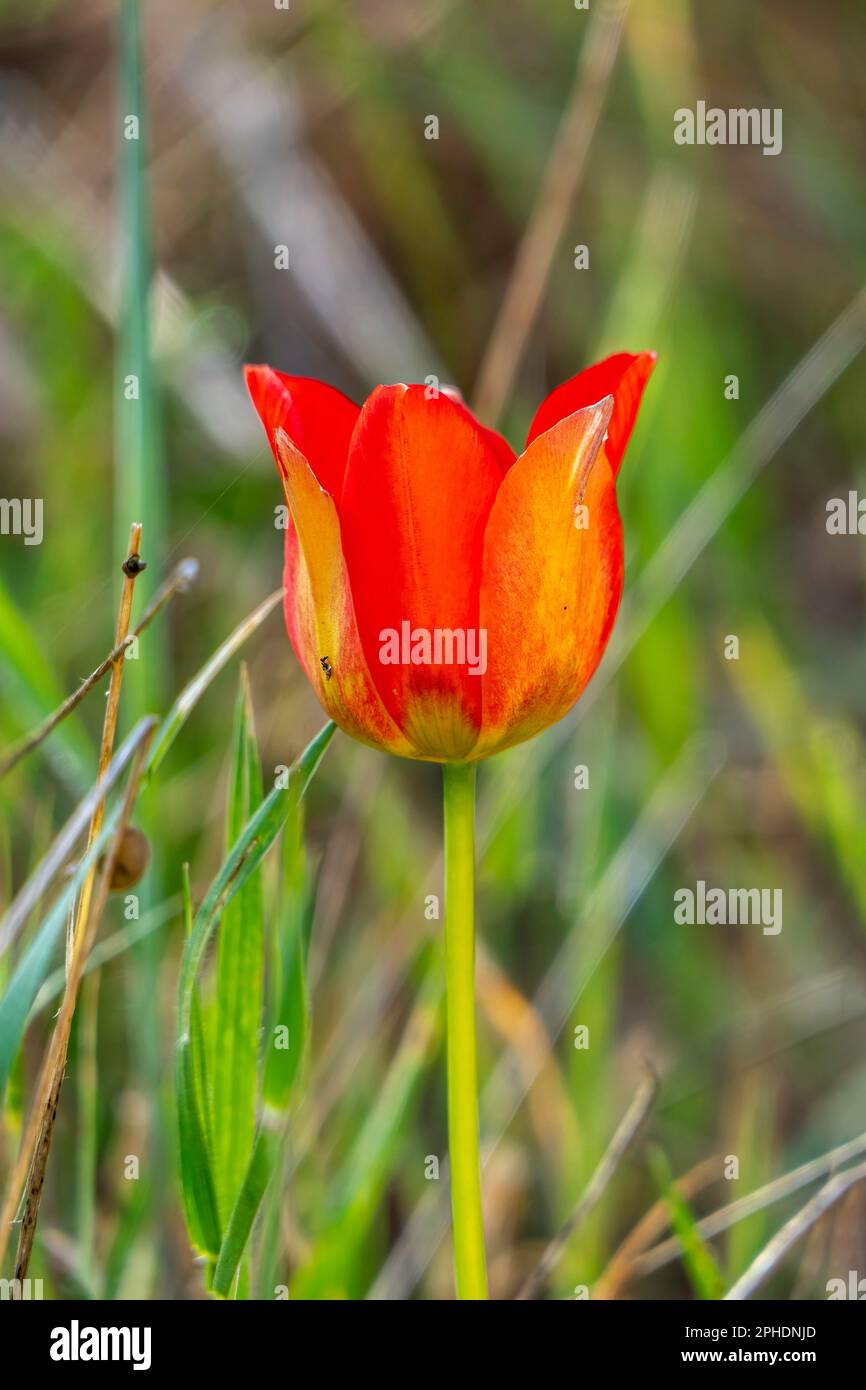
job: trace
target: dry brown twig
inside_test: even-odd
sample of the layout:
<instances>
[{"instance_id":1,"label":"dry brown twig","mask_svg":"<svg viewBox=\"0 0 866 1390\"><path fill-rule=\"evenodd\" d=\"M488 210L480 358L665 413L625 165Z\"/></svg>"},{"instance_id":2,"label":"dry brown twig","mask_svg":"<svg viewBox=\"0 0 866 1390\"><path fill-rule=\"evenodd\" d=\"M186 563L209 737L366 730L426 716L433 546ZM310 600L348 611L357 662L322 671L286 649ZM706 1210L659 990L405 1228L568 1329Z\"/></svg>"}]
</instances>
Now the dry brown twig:
<instances>
[{"instance_id":1,"label":"dry brown twig","mask_svg":"<svg viewBox=\"0 0 866 1390\"><path fill-rule=\"evenodd\" d=\"M127 557L122 566L124 576L114 641L114 650L121 649L121 654L113 662L103 726L97 772L97 783L103 779L111 760L119 712L119 702L125 664L123 653L129 632L134 587L137 576L145 566L140 557L142 527L139 522L131 525ZM94 865L84 879L77 905L71 910L67 940L67 974L69 969L76 932L84 928L88 916L96 871ZM97 803L91 819L86 846L88 850L98 836L104 818L105 798L101 797Z\"/></svg>"},{"instance_id":2,"label":"dry brown twig","mask_svg":"<svg viewBox=\"0 0 866 1390\"><path fill-rule=\"evenodd\" d=\"M42 1125L43 1116L52 1108L53 1082L58 1073L62 1077L77 992L108 893L122 839L140 783L148 750L157 721L151 715L140 722L127 741L135 744L134 760L124 801L85 931L78 935L54 1032L41 1068L35 1097L11 1176L0 1218L0 1263L4 1255L9 1232L18 1204L20 1194L31 1168Z\"/></svg>"},{"instance_id":3,"label":"dry brown twig","mask_svg":"<svg viewBox=\"0 0 866 1390\"><path fill-rule=\"evenodd\" d=\"M154 718L144 723L141 741L137 749L119 821L101 876L95 901L93 895L98 865L92 863L70 916L66 955L66 988L52 1038L41 1069L37 1092L15 1164L0 1222L0 1260L5 1250L7 1234L16 1210L19 1194L26 1175L25 1205L16 1258L16 1278L26 1277L65 1066L72 1020L86 960L101 917L120 850L121 839L133 807L144 766L144 757L157 724ZM123 656L128 636L135 579L144 567L140 557L141 525L134 522L131 528L113 650L119 654L113 660L98 763L97 786L103 782L113 755L124 666ZM105 794L95 804L88 831L87 849L91 848L100 833L104 817Z\"/></svg>"}]
</instances>

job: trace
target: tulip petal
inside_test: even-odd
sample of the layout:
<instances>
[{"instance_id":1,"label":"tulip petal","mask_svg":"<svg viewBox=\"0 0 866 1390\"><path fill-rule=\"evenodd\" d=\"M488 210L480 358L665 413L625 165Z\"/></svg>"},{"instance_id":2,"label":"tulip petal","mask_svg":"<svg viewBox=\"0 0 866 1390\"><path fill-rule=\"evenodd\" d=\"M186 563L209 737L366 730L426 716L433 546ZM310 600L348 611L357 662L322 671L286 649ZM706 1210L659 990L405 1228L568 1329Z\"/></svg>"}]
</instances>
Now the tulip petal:
<instances>
[{"instance_id":1,"label":"tulip petal","mask_svg":"<svg viewBox=\"0 0 866 1390\"><path fill-rule=\"evenodd\" d=\"M612 627L622 589L623 559L622 533L611 466L602 443L614 401L608 396L600 404L576 412L535 439L507 474L495 500L485 534L479 623L487 630L487 672L484 678L482 734L471 754L473 760L525 740L562 717L577 700L600 661Z\"/></svg>"},{"instance_id":2,"label":"tulip petal","mask_svg":"<svg viewBox=\"0 0 866 1390\"><path fill-rule=\"evenodd\" d=\"M504 474L514 463L516 456L508 441L495 430L481 424L471 413L466 405L461 391L457 387L450 385L444 385L439 388L441 392L469 414L474 423L481 429L491 448Z\"/></svg>"},{"instance_id":3,"label":"tulip petal","mask_svg":"<svg viewBox=\"0 0 866 1390\"><path fill-rule=\"evenodd\" d=\"M516 459L516 455L507 440L496 431L487 427L482 426L482 431L503 475L509 471Z\"/></svg>"},{"instance_id":4,"label":"tulip petal","mask_svg":"<svg viewBox=\"0 0 866 1390\"><path fill-rule=\"evenodd\" d=\"M481 719L482 680L465 665L429 660L416 648L416 664L406 661L403 648L398 662L389 658L383 634L411 631L459 631L476 641L483 533L496 492L503 481L502 466L484 431L467 410L443 394L432 399L422 386L397 385L378 387L364 405L352 439L340 511L344 549L362 644L371 674L392 717L422 756L460 759L475 742Z\"/></svg>"},{"instance_id":5,"label":"tulip petal","mask_svg":"<svg viewBox=\"0 0 866 1390\"><path fill-rule=\"evenodd\" d=\"M578 374L558 387L546 397L536 413L527 437L527 446L542 433L572 413L597 402L607 395L613 395L615 403L605 447L614 475L618 472L636 417L643 391L655 365L656 353L646 352L638 354L620 353L611 356Z\"/></svg>"},{"instance_id":6,"label":"tulip petal","mask_svg":"<svg viewBox=\"0 0 866 1390\"><path fill-rule=\"evenodd\" d=\"M350 438L361 409L339 391L314 379L288 375L263 365L244 367L245 380L255 407L264 425L276 459L275 436L277 429L282 429L306 459L321 484L334 497L338 497L342 488Z\"/></svg>"},{"instance_id":7,"label":"tulip petal","mask_svg":"<svg viewBox=\"0 0 866 1390\"><path fill-rule=\"evenodd\" d=\"M298 450L283 429L275 429L274 446L293 525L286 535L285 602L287 624L295 650L308 678L327 714L343 729L358 739L408 757L412 751L388 714L371 679L358 634L348 576L341 548L340 525L332 497L323 489L304 455Z\"/></svg>"},{"instance_id":8,"label":"tulip petal","mask_svg":"<svg viewBox=\"0 0 866 1390\"><path fill-rule=\"evenodd\" d=\"M466 410L467 415L480 429L482 434L489 444L503 473L507 473L517 456L504 435L500 435L498 430L492 430L486 425L482 425L480 420L475 420L474 415L468 407L459 386L439 386L439 390L462 410Z\"/></svg>"}]
</instances>

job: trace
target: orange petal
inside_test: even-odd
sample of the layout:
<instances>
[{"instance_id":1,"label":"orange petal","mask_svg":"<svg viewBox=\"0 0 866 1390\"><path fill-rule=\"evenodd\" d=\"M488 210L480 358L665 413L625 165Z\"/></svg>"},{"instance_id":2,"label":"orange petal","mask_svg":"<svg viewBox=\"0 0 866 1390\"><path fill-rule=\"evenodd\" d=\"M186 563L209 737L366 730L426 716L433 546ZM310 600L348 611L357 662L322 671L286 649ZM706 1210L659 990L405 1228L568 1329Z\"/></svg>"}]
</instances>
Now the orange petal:
<instances>
[{"instance_id":1,"label":"orange petal","mask_svg":"<svg viewBox=\"0 0 866 1390\"><path fill-rule=\"evenodd\" d=\"M502 472L505 473L514 463L516 455L507 440L495 430L481 424L474 416L466 405L461 391L456 386L444 385L439 388L441 393L446 396L469 415L476 427L480 428L498 462Z\"/></svg>"},{"instance_id":2,"label":"orange petal","mask_svg":"<svg viewBox=\"0 0 866 1390\"><path fill-rule=\"evenodd\" d=\"M576 412L538 437L516 462L501 484L485 533L479 622L487 631L487 671L484 680L482 736L470 755L474 759L523 741L561 718L573 706L597 667L610 634L622 590L623 545L612 470L602 443L614 403L609 396L597 405Z\"/></svg>"},{"instance_id":3,"label":"orange petal","mask_svg":"<svg viewBox=\"0 0 866 1390\"><path fill-rule=\"evenodd\" d=\"M280 427L274 437L277 459L294 528L287 532L285 585L287 625L297 654L324 709L337 724L354 737L404 756L412 756L410 747L387 712L373 684L361 646L341 543L340 526L332 496L322 488L306 459Z\"/></svg>"}]
</instances>

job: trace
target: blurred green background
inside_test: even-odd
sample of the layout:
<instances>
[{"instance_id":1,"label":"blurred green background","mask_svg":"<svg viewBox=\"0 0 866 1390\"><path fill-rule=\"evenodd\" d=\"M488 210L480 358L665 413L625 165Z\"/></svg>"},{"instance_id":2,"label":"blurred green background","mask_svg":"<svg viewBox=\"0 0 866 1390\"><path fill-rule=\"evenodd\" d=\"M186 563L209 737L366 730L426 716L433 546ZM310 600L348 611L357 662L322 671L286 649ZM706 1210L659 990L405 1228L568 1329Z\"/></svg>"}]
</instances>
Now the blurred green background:
<instances>
[{"instance_id":1,"label":"blurred green background","mask_svg":"<svg viewBox=\"0 0 866 1390\"><path fill-rule=\"evenodd\" d=\"M769 1201L704 1246L693 1222L866 1131L866 678L863 537L827 534L826 502L864 488L864 191L866 10L848 3L646 0L631 7L582 170L498 424L518 448L541 395L608 351L656 349L660 356L619 480L627 553L626 596L610 650L582 705L555 730L481 768L479 817L479 1015L486 1214L493 1294L512 1297L576 1202L651 1062L662 1082L646 1129L552 1271L547 1297L709 1297L736 1278L812 1187ZM441 377L471 396L592 26L606 23L601 0L585 13L566 0L381 0L141 4L142 138L124 142L122 119L136 105L135 7L91 0L73 6L0 4L0 451L3 498L44 498L43 544L0 536L0 738L10 744L38 722L110 649L128 524L145 524L136 612L181 556L197 557L201 577L146 634L124 680L122 732L145 710L161 714L237 623L281 582L280 488L239 371L246 359L325 379L360 400L376 382ZM438 973L441 923L425 917L425 896L441 892L438 770L388 759L337 735L307 800L310 1049L238 1292L256 1297L451 1297L446 1180L427 1177L447 1148ZM136 924L112 897L101 932L117 946L79 1012L33 1261L51 1296L197 1298L204 1288L183 1226L172 1080L184 862L198 902L223 858L237 658L204 695L135 815L153 844ZM101 690L0 785L2 905L6 906L94 776L103 705ZM324 722L275 612L244 647L265 789ZM866 1269L865 1196L853 1188L761 1292L825 1298L827 1279ZM672 113L701 99L714 106L782 108L783 152L675 145ZM673 893L697 882L783 890L784 927L675 925ZM43 999L6 1091L2 1186L53 1020ZM263 875L267 999L285 881L272 854ZM644 1247L664 1238L673 1217L687 1243L654 1260L616 1252L649 1211ZM665 1175L685 1176L691 1214L672 1205ZM123 379L140 373L141 402L124 410ZM216 987L212 959L202 974L203 1007ZM139 1179L123 1176L127 1155L140 1156Z\"/></svg>"}]
</instances>

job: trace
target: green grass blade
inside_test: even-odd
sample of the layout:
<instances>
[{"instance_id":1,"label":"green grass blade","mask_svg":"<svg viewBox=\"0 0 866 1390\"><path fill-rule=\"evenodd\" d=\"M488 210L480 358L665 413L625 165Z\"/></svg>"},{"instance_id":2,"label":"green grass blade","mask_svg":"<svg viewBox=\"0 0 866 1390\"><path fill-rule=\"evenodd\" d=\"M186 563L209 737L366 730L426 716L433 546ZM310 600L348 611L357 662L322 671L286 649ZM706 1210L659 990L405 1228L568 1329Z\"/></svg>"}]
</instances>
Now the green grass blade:
<instances>
[{"instance_id":1,"label":"green grass blade","mask_svg":"<svg viewBox=\"0 0 866 1390\"><path fill-rule=\"evenodd\" d=\"M61 703L64 693L51 668L32 626L19 611L0 577L0 651L4 655L0 667L0 686L5 728L7 714L14 715L14 724L7 729L9 737L20 735L42 720ZM42 752L74 794L80 796L89 784L88 768L92 759L92 750L77 718L73 716L59 727L54 737L44 744Z\"/></svg>"},{"instance_id":2,"label":"green grass blade","mask_svg":"<svg viewBox=\"0 0 866 1390\"><path fill-rule=\"evenodd\" d=\"M211 1136L208 1125L209 1107L204 1037L197 990L194 986L190 1008L190 1025L188 1038L180 1040L178 1060L178 1122L182 1187L186 1220L192 1243L201 1252L215 1259L219 1250L221 1231L213 1172ZM186 937L188 941L193 929L192 901L188 869L185 864L183 875L183 900Z\"/></svg>"},{"instance_id":3,"label":"green grass blade","mask_svg":"<svg viewBox=\"0 0 866 1390\"><path fill-rule=\"evenodd\" d=\"M282 598L282 590L274 592L240 623L211 656L178 696L154 737L146 770L149 778L155 774L195 706L212 682L232 657L274 609Z\"/></svg>"},{"instance_id":4,"label":"green grass blade","mask_svg":"<svg viewBox=\"0 0 866 1390\"><path fill-rule=\"evenodd\" d=\"M270 1128L262 1126L257 1135L245 1175L230 1216L221 1247L212 1284L212 1292L219 1297L228 1297L250 1235L251 1230L271 1176L276 1158L280 1150L279 1136Z\"/></svg>"},{"instance_id":5,"label":"green grass blade","mask_svg":"<svg viewBox=\"0 0 866 1390\"><path fill-rule=\"evenodd\" d=\"M49 971L54 946L76 892L90 866L103 849L117 822L119 806L107 813L100 833L56 898L45 919L21 957L0 1000L0 1097L3 1092L35 998ZM98 801L106 796L139 745L156 721L145 718L132 731L115 754L102 780L88 791L12 903L0 923L0 945L8 945L23 927L60 868L75 849Z\"/></svg>"},{"instance_id":6,"label":"green grass blade","mask_svg":"<svg viewBox=\"0 0 866 1390\"><path fill-rule=\"evenodd\" d=\"M263 1093L264 1104L276 1111L284 1112L289 1105L307 1050L309 1034L309 1005L306 964L306 950L315 902L315 885L307 862L304 845L303 806L298 800L293 805L287 818L283 839L283 886L279 930L280 983L276 1011L268 1031Z\"/></svg>"},{"instance_id":7,"label":"green grass blade","mask_svg":"<svg viewBox=\"0 0 866 1390\"><path fill-rule=\"evenodd\" d=\"M411 1108L423 1077L434 1057L441 1034L443 989L441 959L433 950L418 999L380 1093L347 1158L339 1180L334 1208L305 1266L299 1271L292 1288L293 1298L361 1297L364 1291L361 1255L363 1244L381 1208L382 1197L396 1153L405 1136Z\"/></svg>"},{"instance_id":8,"label":"green grass blade","mask_svg":"<svg viewBox=\"0 0 866 1390\"><path fill-rule=\"evenodd\" d=\"M176 1066L179 1148L183 1199L187 1225L192 1243L197 1250L215 1260L220 1249L220 1228L207 1139L203 1124L191 1035L187 1034L178 1044Z\"/></svg>"},{"instance_id":9,"label":"green grass blade","mask_svg":"<svg viewBox=\"0 0 866 1390\"><path fill-rule=\"evenodd\" d=\"M167 523L167 490L162 443L160 393L151 344L151 295L153 276L150 206L147 102L144 83L140 26L140 0L121 0L119 31L119 118L118 145L120 224L121 228L120 321L115 343L115 483L114 516L115 546L122 555L132 520L143 523L143 540L150 569L142 584L146 593L154 576L162 572ZM136 713L162 705L168 645L164 627L158 624L148 635L148 658L127 672L127 704Z\"/></svg>"},{"instance_id":10,"label":"green grass blade","mask_svg":"<svg viewBox=\"0 0 866 1390\"><path fill-rule=\"evenodd\" d=\"M187 1221L194 1245L215 1260L220 1248L220 1228L199 1084L196 1079L192 1042L196 1004L196 976L203 956L220 916L260 864L282 828L294 802L302 798L334 734L335 724L329 723L321 729L293 767L287 788L275 787L245 825L211 885L190 926L180 973L177 1014L176 1090L180 1139L181 1172Z\"/></svg>"},{"instance_id":11,"label":"green grass blade","mask_svg":"<svg viewBox=\"0 0 866 1390\"><path fill-rule=\"evenodd\" d=\"M213 1282L213 1293L227 1298L274 1169L283 1151L282 1137L274 1129L279 1117L287 1111L306 1051L309 1032L309 1006L306 972L306 948L316 893L305 855L303 805L299 798L293 798L283 833L283 890L279 946L280 980L277 1006L269 1033L263 1092L266 1116L257 1136L245 1177L226 1230Z\"/></svg>"},{"instance_id":12,"label":"green grass blade","mask_svg":"<svg viewBox=\"0 0 866 1390\"><path fill-rule=\"evenodd\" d=\"M261 871L254 872L223 911L219 928L211 1111L214 1142L214 1167L218 1204L223 1227L228 1220L246 1172L254 1144L257 1088L257 1066L263 995L264 955L264 897ZM230 850L264 797L247 668L242 664L233 738L233 761L227 811L226 850Z\"/></svg>"},{"instance_id":13,"label":"green grass blade","mask_svg":"<svg viewBox=\"0 0 866 1390\"><path fill-rule=\"evenodd\" d=\"M89 824L95 807L104 799L115 784L141 741L154 725L156 720L149 716L138 723L114 755L102 779L91 786L52 842L48 850L17 894L0 920L0 956L6 951L46 892L57 873L63 868L75 851L79 840Z\"/></svg>"},{"instance_id":14,"label":"green grass blade","mask_svg":"<svg viewBox=\"0 0 866 1390\"><path fill-rule=\"evenodd\" d=\"M317 734L294 766L287 788L275 787L254 814L221 867L196 914L191 935L187 943L180 974L178 1008L179 1037L188 1031L194 980L203 955L220 914L231 899L259 864L281 830L295 797L302 799L337 727L329 721Z\"/></svg>"},{"instance_id":15,"label":"green grass blade","mask_svg":"<svg viewBox=\"0 0 866 1390\"><path fill-rule=\"evenodd\" d=\"M861 924L866 923L866 891L862 870L866 848L866 803L860 771L864 754L863 740L853 721L842 720L801 686L798 673L768 627L755 621L740 635L749 659L730 663L730 675L778 771L784 786L806 828L835 861L841 879L858 910Z\"/></svg>"},{"instance_id":16,"label":"green grass blade","mask_svg":"<svg viewBox=\"0 0 866 1390\"><path fill-rule=\"evenodd\" d=\"M192 1070L195 1086L195 1092L202 1134L209 1158L212 1154L212 1133L210 1125L210 1091L208 1081L208 1052L205 1029L198 989L194 987L190 1019L190 1042ZM185 934L187 941L191 935L194 916L188 863L183 868L183 879L182 884Z\"/></svg>"},{"instance_id":17,"label":"green grass blade","mask_svg":"<svg viewBox=\"0 0 866 1390\"><path fill-rule=\"evenodd\" d=\"M709 1248L703 1240L690 1207L674 1183L668 1162L663 1152L656 1148L650 1151L650 1162L659 1190L667 1205L673 1230L682 1245L684 1266L697 1296L702 1300L717 1301L722 1298L725 1288L724 1278Z\"/></svg>"}]
</instances>

